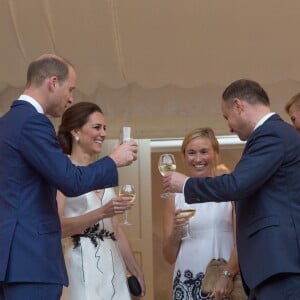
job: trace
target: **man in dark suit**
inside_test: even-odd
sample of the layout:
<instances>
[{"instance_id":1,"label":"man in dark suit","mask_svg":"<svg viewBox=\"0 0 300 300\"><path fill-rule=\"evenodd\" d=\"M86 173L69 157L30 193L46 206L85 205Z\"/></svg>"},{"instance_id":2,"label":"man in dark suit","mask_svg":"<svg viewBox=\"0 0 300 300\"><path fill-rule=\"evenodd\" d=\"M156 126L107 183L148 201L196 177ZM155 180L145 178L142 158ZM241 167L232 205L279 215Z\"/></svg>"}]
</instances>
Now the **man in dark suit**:
<instances>
[{"instance_id":1,"label":"man in dark suit","mask_svg":"<svg viewBox=\"0 0 300 300\"><path fill-rule=\"evenodd\" d=\"M67 156L63 154L59 146L54 128L50 121L46 116L59 117L63 112L73 101L72 93L76 84L76 72L71 63L64 59L55 55L48 54L40 57L29 65L27 73L27 83L24 93L12 105L10 110L0 118L0 300L34 300L43 299L56 300L60 299L63 284L67 286L68 282L62 251L60 223L57 210L56 191L58 189L68 196L75 196L93 190L118 185L118 178L117 167L125 166L130 164L137 159L137 146L135 142L125 143L115 148L110 155L86 167L75 167Z\"/></svg>"},{"instance_id":2,"label":"man in dark suit","mask_svg":"<svg viewBox=\"0 0 300 300\"><path fill-rule=\"evenodd\" d=\"M235 169L231 174L210 178L189 178L177 172L170 172L164 179L164 192L184 192L187 203L192 203L230 201L234 199L236 203L237 231L237 243L240 267L244 282L250 290L249 299L264 300L292 300L300 299L300 152L300 137L294 128L282 120L277 114L271 113L269 98L264 90L257 82L242 79L234 82L225 89L222 99L221 106L224 117L227 121L231 132L236 133L241 140L247 141L243 154Z\"/></svg>"}]
</instances>

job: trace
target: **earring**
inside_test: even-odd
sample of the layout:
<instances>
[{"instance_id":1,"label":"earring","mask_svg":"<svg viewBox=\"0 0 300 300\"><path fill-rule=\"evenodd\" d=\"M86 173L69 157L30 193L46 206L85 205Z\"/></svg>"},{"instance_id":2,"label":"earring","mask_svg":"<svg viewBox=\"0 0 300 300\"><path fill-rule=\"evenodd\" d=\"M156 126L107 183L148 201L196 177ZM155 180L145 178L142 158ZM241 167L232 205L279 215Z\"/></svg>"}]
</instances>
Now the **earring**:
<instances>
[{"instance_id":1,"label":"earring","mask_svg":"<svg viewBox=\"0 0 300 300\"><path fill-rule=\"evenodd\" d=\"M75 135L74 138L76 142L79 142L80 139L78 135Z\"/></svg>"}]
</instances>

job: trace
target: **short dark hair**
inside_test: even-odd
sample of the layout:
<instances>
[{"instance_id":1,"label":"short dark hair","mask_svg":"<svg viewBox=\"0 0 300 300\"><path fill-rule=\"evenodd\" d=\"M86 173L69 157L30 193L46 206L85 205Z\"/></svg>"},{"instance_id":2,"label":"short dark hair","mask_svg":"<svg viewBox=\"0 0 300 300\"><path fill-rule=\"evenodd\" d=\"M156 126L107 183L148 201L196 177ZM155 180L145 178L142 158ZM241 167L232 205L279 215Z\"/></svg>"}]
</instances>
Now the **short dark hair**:
<instances>
[{"instance_id":1,"label":"short dark hair","mask_svg":"<svg viewBox=\"0 0 300 300\"><path fill-rule=\"evenodd\" d=\"M268 96L265 90L256 82L252 80L246 79L241 79L231 83L224 91L222 95L223 100L228 103L232 101L235 97L239 99L244 100L250 104L256 104L260 103L266 105L266 106L270 106L270 101Z\"/></svg>"},{"instance_id":2,"label":"short dark hair","mask_svg":"<svg viewBox=\"0 0 300 300\"><path fill-rule=\"evenodd\" d=\"M41 86L45 79L56 75L60 84L64 82L68 78L69 74L69 68L71 67L73 68L72 64L66 59L53 54L46 54L41 56L32 62L29 66L27 72L27 81L26 86L27 88L33 85L37 87Z\"/></svg>"},{"instance_id":3,"label":"short dark hair","mask_svg":"<svg viewBox=\"0 0 300 300\"><path fill-rule=\"evenodd\" d=\"M89 117L92 113L97 112L103 113L101 109L97 104L90 102L78 102L67 109L63 114L61 119L61 123L59 126L57 136L59 142L65 154L71 154L72 148L72 136L71 131L74 129L80 128L87 123Z\"/></svg>"}]
</instances>

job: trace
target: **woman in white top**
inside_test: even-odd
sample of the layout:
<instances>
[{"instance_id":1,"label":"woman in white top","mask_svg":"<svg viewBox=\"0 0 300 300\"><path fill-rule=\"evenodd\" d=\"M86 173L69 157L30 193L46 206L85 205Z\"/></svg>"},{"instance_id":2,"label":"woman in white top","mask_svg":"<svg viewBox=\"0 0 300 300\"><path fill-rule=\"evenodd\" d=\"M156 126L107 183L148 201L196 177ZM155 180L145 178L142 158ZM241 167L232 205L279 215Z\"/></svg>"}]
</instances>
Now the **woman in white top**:
<instances>
[{"instance_id":1,"label":"woman in white top","mask_svg":"<svg viewBox=\"0 0 300 300\"><path fill-rule=\"evenodd\" d=\"M165 200L163 252L165 258L170 264L174 264L173 283L173 299L179 300L206 299L222 299L232 291L232 279L239 271L237 259L237 254L235 246L235 221L234 204L230 202L216 203L190 204L185 204L184 194L175 194L175 196ZM212 129L208 128L198 128L187 134L182 144L181 150L186 171L189 176L210 177L217 175L217 166L219 151L219 145ZM201 291L201 284L205 274L205 270L207 265L211 259L221 259L225 259L228 263L227 276L222 273L215 284L214 292L210 295L206 294ZM190 219L183 217L180 211L187 208L196 210L195 215ZM189 222L188 230L190 236L184 238L187 222Z\"/></svg>"},{"instance_id":2,"label":"woman in white top","mask_svg":"<svg viewBox=\"0 0 300 300\"><path fill-rule=\"evenodd\" d=\"M64 238L64 251L69 280L69 288L64 288L62 300L92 300L99 299L128 300L132 299L127 284L127 273L131 273L137 277L142 289L141 297L145 292L145 285L143 273L134 256L128 240L122 228L118 223L117 215L121 214L132 206L130 198L116 196L112 187L104 190L91 191L83 195L71 198L58 193L58 205L62 228L62 234ZM66 110L62 117L58 132L58 138L64 152L70 155L70 159L75 165L85 166L94 161L101 151L106 135L106 128L105 121L102 111L96 104L87 102L79 102Z\"/></svg>"}]
</instances>

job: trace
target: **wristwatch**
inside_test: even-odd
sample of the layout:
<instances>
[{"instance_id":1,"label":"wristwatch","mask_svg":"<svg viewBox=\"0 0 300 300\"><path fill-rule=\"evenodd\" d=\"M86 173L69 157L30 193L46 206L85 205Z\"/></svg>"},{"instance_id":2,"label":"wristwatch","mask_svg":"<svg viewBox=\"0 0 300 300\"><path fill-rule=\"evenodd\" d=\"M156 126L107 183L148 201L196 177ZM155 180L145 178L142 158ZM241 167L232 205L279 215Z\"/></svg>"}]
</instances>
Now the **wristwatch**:
<instances>
[{"instance_id":1,"label":"wristwatch","mask_svg":"<svg viewBox=\"0 0 300 300\"><path fill-rule=\"evenodd\" d=\"M227 271L229 270L225 270L221 273L226 277L231 278L233 277L231 272Z\"/></svg>"}]
</instances>

